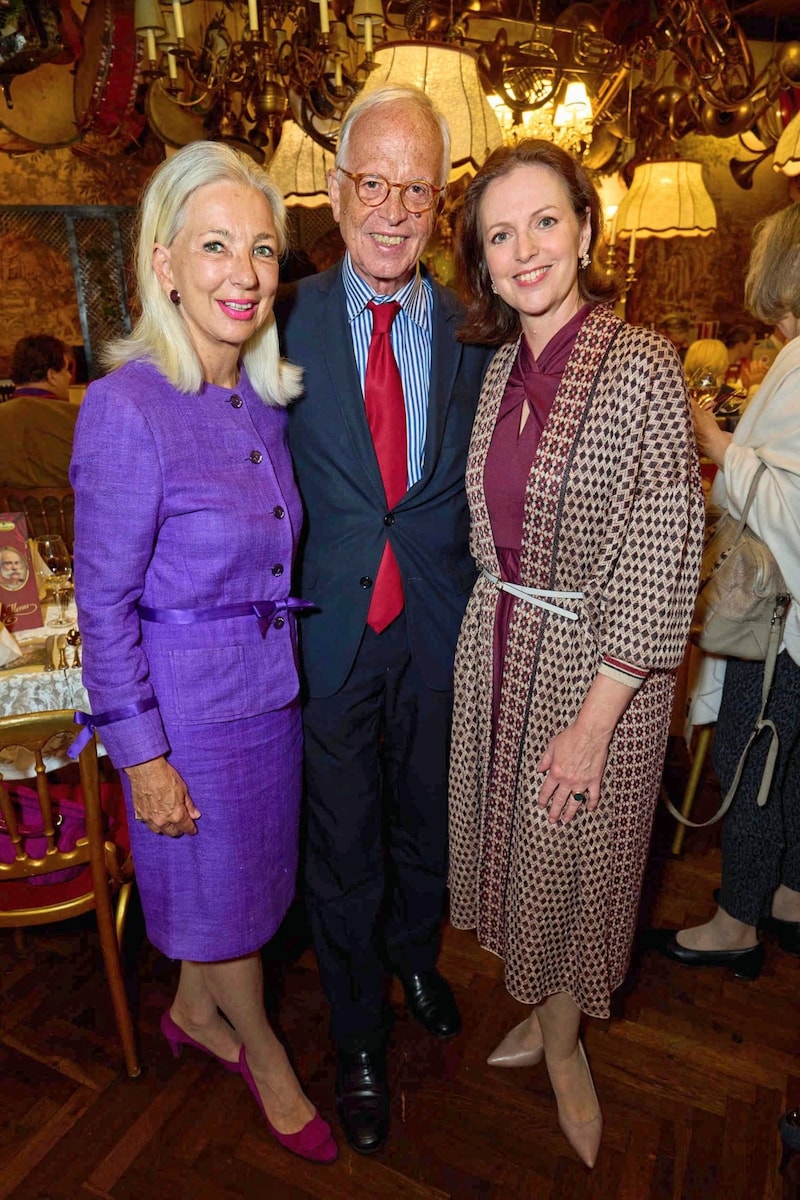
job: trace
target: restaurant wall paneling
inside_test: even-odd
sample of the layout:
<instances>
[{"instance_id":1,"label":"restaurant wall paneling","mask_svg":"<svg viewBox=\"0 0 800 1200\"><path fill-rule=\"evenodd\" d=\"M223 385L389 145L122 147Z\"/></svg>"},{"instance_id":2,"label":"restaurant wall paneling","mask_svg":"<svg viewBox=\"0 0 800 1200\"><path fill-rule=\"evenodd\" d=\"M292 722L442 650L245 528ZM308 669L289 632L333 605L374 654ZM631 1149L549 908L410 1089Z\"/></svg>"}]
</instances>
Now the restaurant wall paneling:
<instances>
[{"instance_id":1,"label":"restaurant wall paneling","mask_svg":"<svg viewBox=\"0 0 800 1200\"><path fill-rule=\"evenodd\" d=\"M0 375L6 375L15 341L29 333L46 332L59 337L69 345L84 347L88 379L100 373L98 354L104 342L131 330L129 285L131 277L125 266L130 260L135 212L132 207L102 206L0 206Z\"/></svg>"}]
</instances>

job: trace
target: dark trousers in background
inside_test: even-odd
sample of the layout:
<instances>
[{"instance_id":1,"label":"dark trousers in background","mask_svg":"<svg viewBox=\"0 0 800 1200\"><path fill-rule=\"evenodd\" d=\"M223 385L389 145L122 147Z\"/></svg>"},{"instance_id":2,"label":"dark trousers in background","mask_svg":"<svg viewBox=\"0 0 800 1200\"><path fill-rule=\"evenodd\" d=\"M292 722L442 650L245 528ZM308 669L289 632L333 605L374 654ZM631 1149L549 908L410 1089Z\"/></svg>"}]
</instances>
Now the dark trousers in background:
<instances>
[{"instance_id":1,"label":"dark trousers in background","mask_svg":"<svg viewBox=\"0 0 800 1200\"><path fill-rule=\"evenodd\" d=\"M727 913L746 924L755 925L770 914L772 893L781 884L800 892L800 668L785 651L780 652L765 715L774 722L781 742L768 804L760 809L756 802L769 744L768 736L763 733L752 749L737 792L722 828L722 883L718 902ZM713 742L713 760L723 794L730 786L739 759L760 710L764 663L730 659L727 664L725 684Z\"/></svg>"},{"instance_id":2,"label":"dark trousers in background","mask_svg":"<svg viewBox=\"0 0 800 1200\"><path fill-rule=\"evenodd\" d=\"M305 883L309 916L322 982L331 1006L332 1036L341 1051L378 1050L385 1041L384 977L386 966L400 976L428 971L435 966L446 883L447 829L447 786L452 692L434 692L425 686L409 655L405 619L403 614L379 636L368 627L345 687L331 697L310 699L304 709L307 822Z\"/></svg>"}]
</instances>

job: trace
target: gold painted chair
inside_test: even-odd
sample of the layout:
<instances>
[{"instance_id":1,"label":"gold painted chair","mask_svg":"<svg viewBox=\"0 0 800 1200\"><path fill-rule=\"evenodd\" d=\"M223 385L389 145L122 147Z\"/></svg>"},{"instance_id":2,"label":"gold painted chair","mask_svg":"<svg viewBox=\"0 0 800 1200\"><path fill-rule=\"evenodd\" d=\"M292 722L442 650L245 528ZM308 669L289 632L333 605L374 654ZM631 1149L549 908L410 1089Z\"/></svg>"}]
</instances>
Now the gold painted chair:
<instances>
[{"instance_id":1,"label":"gold painted chair","mask_svg":"<svg viewBox=\"0 0 800 1200\"><path fill-rule=\"evenodd\" d=\"M61 489L53 487L37 488L32 487L18 488L7 487L0 492L0 512L24 512L26 519L29 538L47 534L61 535L71 555L73 551L74 535L74 491L70 488Z\"/></svg>"},{"instance_id":2,"label":"gold painted chair","mask_svg":"<svg viewBox=\"0 0 800 1200\"><path fill-rule=\"evenodd\" d=\"M13 852L13 862L0 861L0 928L15 929L61 921L95 910L100 942L127 1074L136 1078L140 1072L130 1011L124 985L120 959L120 948L133 877L129 848L125 846L127 827L117 843L106 836L106 821L102 809L96 743L93 735L81 752L78 761L85 820L85 836L79 836L72 849L59 849L58 814L45 767L45 750L49 742L59 737L62 749L78 736L71 709L0 718L0 751L22 748L34 754L38 815L23 824L19 805L13 801L15 785L3 779L3 762L0 758L0 820ZM57 883L46 880L55 871L60 874ZM42 857L31 858L30 847Z\"/></svg>"}]
</instances>

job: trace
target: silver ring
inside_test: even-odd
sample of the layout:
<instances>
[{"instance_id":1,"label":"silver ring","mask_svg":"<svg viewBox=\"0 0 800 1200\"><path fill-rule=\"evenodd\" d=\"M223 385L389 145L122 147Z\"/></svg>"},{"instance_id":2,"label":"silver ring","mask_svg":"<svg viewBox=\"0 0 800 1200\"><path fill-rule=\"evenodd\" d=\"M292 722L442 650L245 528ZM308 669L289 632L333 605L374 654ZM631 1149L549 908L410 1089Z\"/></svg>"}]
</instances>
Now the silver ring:
<instances>
[{"instance_id":1,"label":"silver ring","mask_svg":"<svg viewBox=\"0 0 800 1200\"><path fill-rule=\"evenodd\" d=\"M580 804L584 804L589 800L588 794L581 792L574 792L573 797L576 802Z\"/></svg>"}]
</instances>

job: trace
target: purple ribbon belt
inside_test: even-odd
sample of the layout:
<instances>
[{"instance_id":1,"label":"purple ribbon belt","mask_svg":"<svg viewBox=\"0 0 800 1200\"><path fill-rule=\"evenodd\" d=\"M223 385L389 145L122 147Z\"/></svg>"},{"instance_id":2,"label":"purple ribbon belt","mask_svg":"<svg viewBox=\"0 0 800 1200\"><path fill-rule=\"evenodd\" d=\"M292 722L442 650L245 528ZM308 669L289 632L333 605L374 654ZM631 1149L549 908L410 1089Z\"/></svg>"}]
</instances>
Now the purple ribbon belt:
<instances>
[{"instance_id":1,"label":"purple ribbon belt","mask_svg":"<svg viewBox=\"0 0 800 1200\"><path fill-rule=\"evenodd\" d=\"M315 608L314 602L294 597L288 597L282 600L246 602L216 606L185 609L171 608L155 608L139 605L137 609L140 619L160 623L184 625L243 616L256 615L263 639L277 614ZM66 753L71 758L76 759L92 736L96 728L138 715L157 707L158 701L155 697L94 715L80 711L75 712L74 722L83 727Z\"/></svg>"},{"instance_id":2,"label":"purple ribbon belt","mask_svg":"<svg viewBox=\"0 0 800 1200\"><path fill-rule=\"evenodd\" d=\"M83 727L67 751L67 755L72 759L76 759L91 738L96 728L118 721L133 717L156 708L159 704L155 697L140 701L98 714L92 714L77 710L74 715L74 723Z\"/></svg>"},{"instance_id":3,"label":"purple ribbon belt","mask_svg":"<svg viewBox=\"0 0 800 1200\"><path fill-rule=\"evenodd\" d=\"M263 638L277 613L284 611L293 611L314 608L313 602L293 597L288 597L282 600L234 603L217 606L182 609L172 608L153 608L141 605L136 606L139 616L143 620L161 623L183 625L244 616L255 615L258 619L259 628Z\"/></svg>"}]
</instances>

